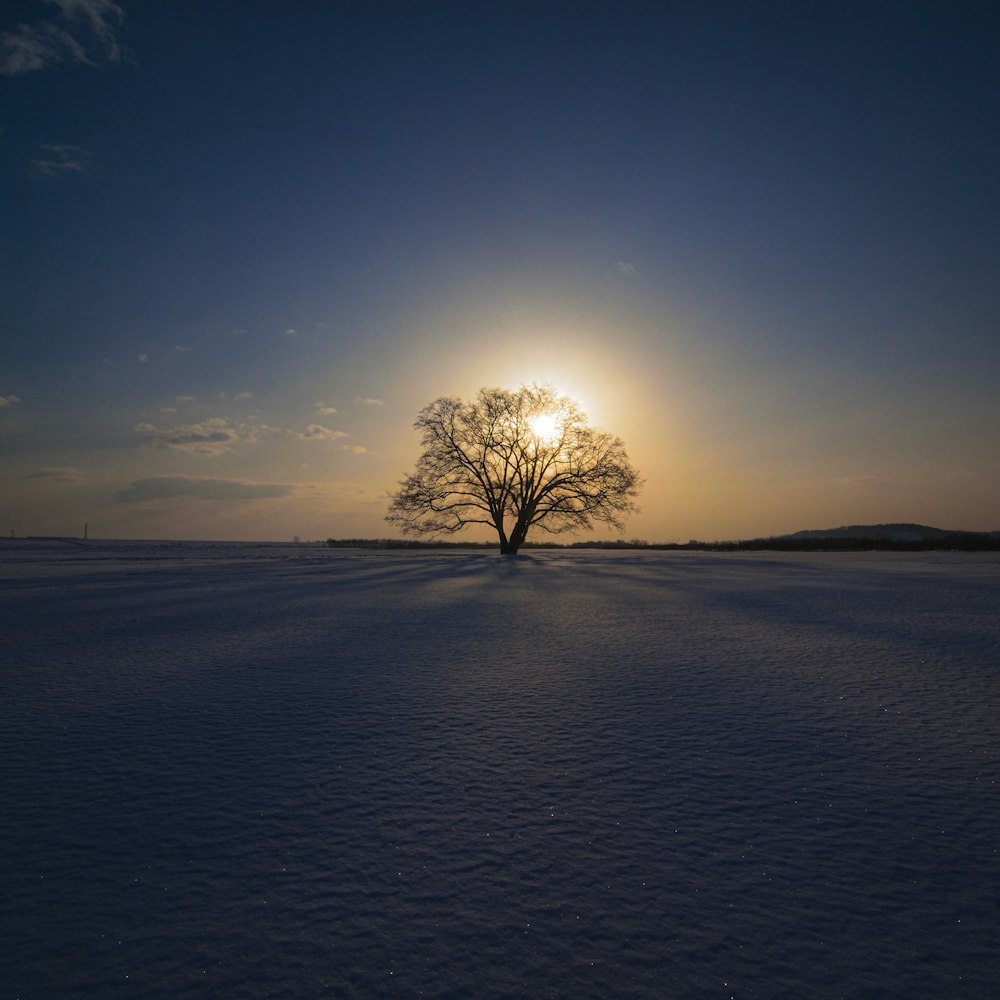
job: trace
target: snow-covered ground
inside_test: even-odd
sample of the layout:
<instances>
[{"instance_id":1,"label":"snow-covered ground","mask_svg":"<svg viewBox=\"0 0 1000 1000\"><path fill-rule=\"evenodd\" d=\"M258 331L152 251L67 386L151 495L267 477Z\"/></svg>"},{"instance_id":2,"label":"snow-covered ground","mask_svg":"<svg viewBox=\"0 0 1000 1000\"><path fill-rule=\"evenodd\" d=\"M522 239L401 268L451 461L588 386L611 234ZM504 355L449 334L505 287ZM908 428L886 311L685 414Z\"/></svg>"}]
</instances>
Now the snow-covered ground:
<instances>
[{"instance_id":1,"label":"snow-covered ground","mask_svg":"<svg viewBox=\"0 0 1000 1000\"><path fill-rule=\"evenodd\" d=\"M386 552L269 545L7 541L0 543L1 672L0 689L0 996L25 998L597 997L994 997L1000 971L1000 558L995 554L738 554L542 551L509 560L481 552Z\"/></svg>"}]
</instances>

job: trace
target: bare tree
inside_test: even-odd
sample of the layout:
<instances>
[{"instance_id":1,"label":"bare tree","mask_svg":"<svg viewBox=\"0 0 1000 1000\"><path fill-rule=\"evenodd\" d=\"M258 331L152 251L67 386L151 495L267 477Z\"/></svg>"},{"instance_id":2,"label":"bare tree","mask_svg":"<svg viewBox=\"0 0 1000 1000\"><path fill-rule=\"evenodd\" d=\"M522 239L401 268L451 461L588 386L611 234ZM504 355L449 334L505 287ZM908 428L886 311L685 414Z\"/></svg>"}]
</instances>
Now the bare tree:
<instances>
[{"instance_id":1,"label":"bare tree","mask_svg":"<svg viewBox=\"0 0 1000 1000\"><path fill-rule=\"evenodd\" d=\"M387 520L407 534L432 535L454 533L471 524L487 524L498 532L501 553L515 555L534 525L553 534L591 528L595 521L623 529L625 517L636 510L634 499L642 483L619 438L588 426L586 416L577 403L546 385L531 385L512 391L485 387L471 403L452 397L439 398L421 411L414 425L421 434L423 450L414 472L401 481L399 490L392 495Z\"/></svg>"}]
</instances>

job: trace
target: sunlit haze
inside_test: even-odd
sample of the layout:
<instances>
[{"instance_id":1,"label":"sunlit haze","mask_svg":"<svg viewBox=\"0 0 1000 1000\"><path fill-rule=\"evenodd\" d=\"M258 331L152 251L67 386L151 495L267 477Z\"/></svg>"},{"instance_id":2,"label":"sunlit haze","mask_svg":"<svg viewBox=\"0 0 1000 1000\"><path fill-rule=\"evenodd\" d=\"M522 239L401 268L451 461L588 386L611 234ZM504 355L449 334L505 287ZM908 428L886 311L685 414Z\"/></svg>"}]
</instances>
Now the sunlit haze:
<instances>
[{"instance_id":1,"label":"sunlit haze","mask_svg":"<svg viewBox=\"0 0 1000 1000\"><path fill-rule=\"evenodd\" d=\"M22 1L0 12L0 208L2 219L0 410L0 532L121 538L268 539L386 536L387 497L420 453L413 419L438 396L473 397L480 387L548 383L580 403L591 423L622 438L645 483L625 536L657 541L754 537L834 525L907 521L965 530L1000 530L1000 204L996 178L1000 176L1000 7L992 4L344 4L80 2L76 5Z\"/></svg>"}]
</instances>

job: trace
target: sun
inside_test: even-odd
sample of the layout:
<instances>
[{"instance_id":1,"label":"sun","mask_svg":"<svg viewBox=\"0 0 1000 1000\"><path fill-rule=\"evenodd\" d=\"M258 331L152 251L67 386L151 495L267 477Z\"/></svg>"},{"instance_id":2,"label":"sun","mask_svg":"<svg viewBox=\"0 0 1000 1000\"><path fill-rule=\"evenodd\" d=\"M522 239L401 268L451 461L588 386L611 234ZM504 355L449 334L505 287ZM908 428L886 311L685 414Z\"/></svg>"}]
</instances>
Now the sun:
<instances>
[{"instance_id":1,"label":"sun","mask_svg":"<svg viewBox=\"0 0 1000 1000\"><path fill-rule=\"evenodd\" d=\"M533 436L543 443L550 443L558 439L560 430L558 417L551 413L543 412L531 418L530 425Z\"/></svg>"}]
</instances>

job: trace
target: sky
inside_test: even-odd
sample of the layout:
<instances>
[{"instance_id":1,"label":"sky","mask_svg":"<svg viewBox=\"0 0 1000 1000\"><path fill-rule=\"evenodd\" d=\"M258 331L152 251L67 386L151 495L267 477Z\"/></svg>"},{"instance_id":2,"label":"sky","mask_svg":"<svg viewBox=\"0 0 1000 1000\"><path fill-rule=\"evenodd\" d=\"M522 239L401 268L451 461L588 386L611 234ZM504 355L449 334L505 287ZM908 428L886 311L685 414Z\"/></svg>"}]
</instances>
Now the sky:
<instances>
[{"instance_id":1,"label":"sky","mask_svg":"<svg viewBox=\"0 0 1000 1000\"><path fill-rule=\"evenodd\" d=\"M479 388L548 382L582 403L593 424L621 436L646 482L624 537L660 541L757 537L836 525L911 521L964 530L1000 530L1000 5L990 2L558 2L404 3L141 0L15 0L0 15L0 534L145 538L282 540L388 536L387 498L420 454L413 422L422 406L441 396L473 397Z\"/></svg>"}]
</instances>

